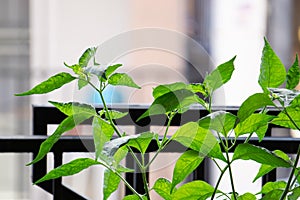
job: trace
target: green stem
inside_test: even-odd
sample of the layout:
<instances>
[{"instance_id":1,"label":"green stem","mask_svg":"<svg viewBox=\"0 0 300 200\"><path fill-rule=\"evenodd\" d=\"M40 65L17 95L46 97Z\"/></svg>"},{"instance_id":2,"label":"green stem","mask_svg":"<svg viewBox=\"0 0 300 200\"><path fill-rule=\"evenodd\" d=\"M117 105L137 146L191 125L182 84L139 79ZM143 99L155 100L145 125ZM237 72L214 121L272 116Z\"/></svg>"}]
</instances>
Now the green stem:
<instances>
[{"instance_id":1,"label":"green stem","mask_svg":"<svg viewBox=\"0 0 300 200\"><path fill-rule=\"evenodd\" d=\"M300 144L298 147L296 158L294 162L294 164L291 172L289 176L287 184L284 191L281 196L280 199L280 200L284 200L286 196L289 191L293 177L299 161L300 153ZM296 129L300 131L300 128L299 127L288 113L285 107L284 108L283 110L287 116L296 128Z\"/></svg>"},{"instance_id":2,"label":"green stem","mask_svg":"<svg viewBox=\"0 0 300 200\"><path fill-rule=\"evenodd\" d=\"M295 176L293 182L292 180L291 186L293 186L296 182L299 176L299 170L298 172Z\"/></svg>"},{"instance_id":3,"label":"green stem","mask_svg":"<svg viewBox=\"0 0 300 200\"><path fill-rule=\"evenodd\" d=\"M141 164L139 160L133 151L129 146L126 146L131 155L139 167L141 171L142 167L143 169L143 164Z\"/></svg>"},{"instance_id":4,"label":"green stem","mask_svg":"<svg viewBox=\"0 0 300 200\"><path fill-rule=\"evenodd\" d=\"M172 120L175 114L175 112L174 114L173 112L169 114L171 115L166 117L168 117L168 121L166 129L164 133L162 141L162 146L166 140L168 131Z\"/></svg>"},{"instance_id":5,"label":"green stem","mask_svg":"<svg viewBox=\"0 0 300 200\"><path fill-rule=\"evenodd\" d=\"M140 200L143 200L142 196L130 185L122 175L117 172L115 172L120 178L124 183L133 193L137 195Z\"/></svg>"},{"instance_id":6,"label":"green stem","mask_svg":"<svg viewBox=\"0 0 300 200\"><path fill-rule=\"evenodd\" d=\"M231 162L229 156L229 148L228 139L229 138L225 137L225 144L222 140L222 138L219 132L217 132L217 134L219 138L220 142L221 140L221 144L223 147L225 152L226 158L227 166L229 170L229 174L230 178L231 186L233 194L233 196L234 200L238 199L236 198L236 194L233 180L233 175L231 167ZM223 175L221 176L219 181L221 181L221 179ZM226 167L225 169L227 169Z\"/></svg>"},{"instance_id":7,"label":"green stem","mask_svg":"<svg viewBox=\"0 0 300 200\"><path fill-rule=\"evenodd\" d=\"M146 196L148 200L150 200L150 196L149 192L148 183L146 175L146 171L147 169L145 167L145 159L144 154L141 154L142 166L143 167L140 167L142 175L143 182L145 193L146 191Z\"/></svg>"},{"instance_id":8,"label":"green stem","mask_svg":"<svg viewBox=\"0 0 300 200\"><path fill-rule=\"evenodd\" d=\"M286 186L284 191L281 196L280 200L284 200L286 196L289 191L293 177L294 174L298 164L300 155L300 146L299 144L297 154L292 170L290 173L290 175Z\"/></svg>"},{"instance_id":9,"label":"green stem","mask_svg":"<svg viewBox=\"0 0 300 200\"><path fill-rule=\"evenodd\" d=\"M108 119L110 123L110 124L113 128L119 137L122 137L121 133L119 131L115 125L113 121L109 112L108 113L108 108L107 106L103 95L102 92L104 88L103 88L100 90L97 89L93 84L89 82L89 83L94 89L98 91L99 94L102 101L105 112L107 113ZM127 148L130 152L137 164L138 164L139 168L143 167L142 166L140 162L139 161L139 160L135 155L133 151L130 147L127 146Z\"/></svg>"},{"instance_id":10,"label":"green stem","mask_svg":"<svg viewBox=\"0 0 300 200\"><path fill-rule=\"evenodd\" d=\"M172 120L175 115L175 113L171 113L170 117L168 117L168 121L166 129L163 137L162 142L158 149L153 157L145 167L147 169L153 162L161 151L168 145L171 140L169 139L167 139L167 134Z\"/></svg>"},{"instance_id":11,"label":"green stem","mask_svg":"<svg viewBox=\"0 0 300 200\"><path fill-rule=\"evenodd\" d=\"M255 132L250 133L249 135L244 142L244 143L248 143L254 133Z\"/></svg>"},{"instance_id":12,"label":"green stem","mask_svg":"<svg viewBox=\"0 0 300 200\"><path fill-rule=\"evenodd\" d=\"M93 84L89 81L87 81L90 86L98 92L102 101L105 112L106 111L110 124L113 128L119 137L122 137L121 133L119 131L113 121L107 107L104 97L102 93L105 87L105 85L102 89L102 81L100 84L101 89L99 89ZM134 188L125 180L123 176L121 176L118 172L114 172L118 175L128 188L142 200L142 198L140 194L136 192ZM143 167L131 148L127 146L127 148L133 157L135 161L139 167L142 172L143 169ZM144 187L146 188L145 189L149 196L149 194L148 187ZM147 180L144 181L146 181L144 184L147 186ZM143 177L145 174L143 171Z\"/></svg>"},{"instance_id":13,"label":"green stem","mask_svg":"<svg viewBox=\"0 0 300 200\"><path fill-rule=\"evenodd\" d=\"M212 111L211 106L212 108L212 92L209 96L209 103L208 112L211 113Z\"/></svg>"},{"instance_id":14,"label":"green stem","mask_svg":"<svg viewBox=\"0 0 300 200\"><path fill-rule=\"evenodd\" d=\"M147 199L150 200L150 196L149 192L148 183L146 175L146 169L144 168L143 167L142 176L144 187L146 194Z\"/></svg>"},{"instance_id":15,"label":"green stem","mask_svg":"<svg viewBox=\"0 0 300 200\"><path fill-rule=\"evenodd\" d=\"M235 200L237 199L233 180L233 175L231 167L231 163L229 159L229 154L227 150L225 150L227 164L229 171L230 180L232 189L233 195L234 200Z\"/></svg>"},{"instance_id":16,"label":"green stem","mask_svg":"<svg viewBox=\"0 0 300 200\"><path fill-rule=\"evenodd\" d=\"M142 196L132 187L122 175L118 172L111 169L110 167L103 163L99 163L109 170L117 175L124 183L133 193L134 194L135 194L140 198L138 199L143 200Z\"/></svg>"},{"instance_id":17,"label":"green stem","mask_svg":"<svg viewBox=\"0 0 300 200\"><path fill-rule=\"evenodd\" d=\"M218 168L221 172L222 170L220 166L214 158L211 158L212 160Z\"/></svg>"},{"instance_id":18,"label":"green stem","mask_svg":"<svg viewBox=\"0 0 300 200\"><path fill-rule=\"evenodd\" d=\"M119 137L122 137L121 133L119 131L115 125L109 113L108 108L105 102L104 97L102 93L102 91L100 91L99 94L103 104L103 106L107 114L108 118L109 121L112 126Z\"/></svg>"},{"instance_id":19,"label":"green stem","mask_svg":"<svg viewBox=\"0 0 300 200\"><path fill-rule=\"evenodd\" d=\"M213 200L216 194L218 188L223 176L225 173L228 167L228 164L222 171L221 169L221 173L217 181L216 185L214 189L214 191L212 195L211 200Z\"/></svg>"}]
</instances>

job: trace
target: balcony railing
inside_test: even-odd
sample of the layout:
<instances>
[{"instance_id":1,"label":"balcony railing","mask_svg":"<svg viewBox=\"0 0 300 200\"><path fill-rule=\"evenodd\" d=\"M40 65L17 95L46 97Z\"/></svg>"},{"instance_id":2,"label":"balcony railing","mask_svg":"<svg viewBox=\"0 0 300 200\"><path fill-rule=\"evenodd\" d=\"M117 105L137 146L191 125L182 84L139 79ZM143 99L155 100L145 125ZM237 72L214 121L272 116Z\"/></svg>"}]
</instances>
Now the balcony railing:
<instances>
[{"instance_id":1,"label":"balcony railing","mask_svg":"<svg viewBox=\"0 0 300 200\"><path fill-rule=\"evenodd\" d=\"M67 117L54 107L41 107L35 106L33 109L33 132L32 136L14 137L0 137L0 153L14 152L17 153L33 153L34 158L37 155L40 145L47 137L47 133L48 125L58 124ZM70 152L87 152L95 150L92 136L63 136L52 148L54 168L61 165L63 161L63 153ZM135 132L139 133L150 130L150 127L155 125L164 126L166 121L165 116L156 116L142 120L137 123L135 121L142 113L146 111L147 107L141 106L120 106L114 106L113 109L130 113L125 117L116 121L116 125L135 126ZM250 143L262 146L270 150L281 150L289 154L295 154L300 143L300 138L284 137L276 137L272 136L272 131L276 126L270 126L264 139L261 143L255 138L250 139ZM62 184L62 179L48 180L37 185L53 195L53 200L64 199L86 199ZM189 121L196 121L208 113L200 108L194 108L181 115L177 115L172 122L171 126L178 126ZM44 159L32 166L32 181L34 182L47 173L47 156ZM132 184L136 191L143 192L143 187L141 183L143 177L138 173L127 173L126 176L127 181ZM199 179L209 181L207 162L205 159L198 169L193 172L192 177L194 180ZM173 153L187 150L178 143L173 142L168 145L164 152ZM267 182L276 180L276 169L262 178L262 184ZM238 107L227 107L225 108L214 108L217 110L223 109L236 115ZM127 167L135 168L133 162L127 158L126 163ZM154 142L153 145L149 147L148 151L155 151L156 146ZM125 189L125 193L129 194L131 190ZM243 140L238 140L237 144L244 142ZM88 120L84 123L89 124L92 123ZM277 111L272 111L274 115Z\"/></svg>"}]
</instances>

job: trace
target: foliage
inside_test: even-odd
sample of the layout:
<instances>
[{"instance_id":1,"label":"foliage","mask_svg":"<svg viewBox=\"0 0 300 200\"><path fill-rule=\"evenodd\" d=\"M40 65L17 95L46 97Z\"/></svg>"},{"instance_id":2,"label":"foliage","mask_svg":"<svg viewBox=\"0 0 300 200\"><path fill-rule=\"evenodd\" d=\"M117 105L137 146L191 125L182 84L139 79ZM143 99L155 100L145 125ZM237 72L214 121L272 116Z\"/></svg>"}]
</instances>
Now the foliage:
<instances>
[{"instance_id":1,"label":"foliage","mask_svg":"<svg viewBox=\"0 0 300 200\"><path fill-rule=\"evenodd\" d=\"M168 200L177 199L216 199L214 198L241 200L245 199L250 200L258 198L262 194L262 199L298 199L300 195L298 162L299 158L299 152L294 160L281 151L277 150L273 151L251 144L251 138L255 133L261 142L270 124L292 129L300 130L300 93L294 89L299 82L300 76L298 57L287 71L265 37L265 45L263 49L258 82L263 92L252 94L242 103L236 115L222 110L213 111L212 107L213 95L215 91L229 81L234 71L234 57L218 67L207 75L202 83L187 84L180 82L156 86L153 90L154 100L147 111L140 116L138 120L154 115L166 115L168 120L164 134L161 138L157 133L147 132L136 135L129 135L120 132L114 121L127 115L118 111L108 109L102 93L108 85L140 88L128 74L115 72L123 65L100 66L96 61L95 56L97 48L88 48L79 59L78 64L64 65L73 71L74 75L64 72L55 75L28 91L15 95L20 96L48 93L76 80L79 89L88 86L92 87L99 95L103 103L103 109L96 113L94 106L77 102L49 102L67 116L48 139L41 144L38 155L29 165L36 163L44 157L58 140L62 134L88 119L92 119L93 134L95 149L95 159L79 158L54 169L35 183L75 174L93 165L101 165L106 168L103 180L103 198L107 199L118 187L121 181L132 191L133 195L128 195L123 199L150 199L150 191L155 192L163 198ZM235 190L233 178L232 163L238 160L250 160L261 165L260 169L254 177L254 181L277 168L287 168L292 170L287 181L267 182L257 194L248 193L240 194ZM146 172L157 157L170 143L175 141L188 148L177 160L174 167L172 181L162 177L158 178L151 188L147 181ZM216 185L212 186L204 181L198 180L187 182L182 182L201 164L204 159L211 159L217 166L220 172ZM193 104L200 104L208 111L208 115L194 122L188 122L179 127L172 137L167 136L170 125L175 115L185 113ZM143 177L144 194L139 194L123 177L124 173L132 171L119 163L129 155L133 157ZM219 185L226 171L229 172L232 191L227 193L220 190ZM145 159L148 147L153 141L158 147L150 161ZM270 108L277 109L279 114L275 116L270 112ZM95 77L99 81L96 85L90 80ZM224 162L225 167L221 168L217 162ZM237 139L243 139L244 143L237 144ZM229 157L229 152L234 149L233 157Z\"/></svg>"}]
</instances>

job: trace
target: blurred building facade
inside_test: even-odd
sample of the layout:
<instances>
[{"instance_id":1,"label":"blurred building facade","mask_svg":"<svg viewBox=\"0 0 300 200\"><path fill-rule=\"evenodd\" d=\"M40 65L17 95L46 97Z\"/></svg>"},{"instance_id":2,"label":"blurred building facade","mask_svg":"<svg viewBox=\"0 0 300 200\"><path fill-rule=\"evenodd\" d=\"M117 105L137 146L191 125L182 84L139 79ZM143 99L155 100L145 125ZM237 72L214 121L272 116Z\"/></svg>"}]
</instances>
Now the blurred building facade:
<instances>
[{"instance_id":1,"label":"blurred building facade","mask_svg":"<svg viewBox=\"0 0 300 200\"><path fill-rule=\"evenodd\" d=\"M258 77L263 37L266 36L286 66L290 65L296 51L299 51L300 25L300 17L297 11L300 6L298 0L236 0L224 1L218 0L168 1L146 1L142 2L137 0L123 1L88 0L84 1L60 0L0 0L0 89L1 93L0 110L0 125L1 135L30 135L31 104L47 105L47 100L66 101L80 100L87 101L92 94L89 90L82 91L84 95L80 95L75 85L70 84L60 91L41 96L25 97L14 97L14 94L25 90L44 80L51 75L63 70L63 61L69 64L76 63L83 50L91 46L103 45L98 58L103 60L103 64L120 62L124 64L123 70L130 74L143 89L137 92L132 90L120 89L112 90L121 98L120 102L134 104L149 104L152 100L151 94L152 88L158 84L180 81L187 82L194 82L201 81L207 71L237 55L236 63L236 71L231 82L217 94L216 104L223 105L238 105L250 94L259 90L257 80L249 80L248 77ZM27 155L14 154L10 155L0 155L0 162L5 164L0 166L0 199L47 199L52 197L30 184L30 168L24 166L31 158ZM96 187L88 191L89 185L99 181L90 182L82 176L81 180L86 181L87 188L80 188L91 199L98 199L100 193ZM242 89L237 83L241 80L246 80ZM128 41L121 38L127 34L130 36ZM152 41L148 43L134 44L140 41ZM79 188L76 184L69 181L75 188ZM153 31L153 37L146 34ZM108 52L105 47L111 47ZM124 45L129 48L123 50ZM168 33L169 38L163 34ZM106 56L111 59L105 60Z\"/></svg>"}]
</instances>

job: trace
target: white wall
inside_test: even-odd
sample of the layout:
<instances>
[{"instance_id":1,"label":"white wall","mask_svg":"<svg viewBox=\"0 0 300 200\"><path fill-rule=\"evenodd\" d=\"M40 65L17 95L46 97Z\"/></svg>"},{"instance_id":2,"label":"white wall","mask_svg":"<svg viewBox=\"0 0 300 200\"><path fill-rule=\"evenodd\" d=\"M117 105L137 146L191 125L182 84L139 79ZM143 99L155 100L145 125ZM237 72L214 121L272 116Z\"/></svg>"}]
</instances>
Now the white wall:
<instances>
[{"instance_id":1,"label":"white wall","mask_svg":"<svg viewBox=\"0 0 300 200\"><path fill-rule=\"evenodd\" d=\"M235 62L235 70L231 80L225 86L223 91L219 91L218 98L215 103L222 105L239 105L250 95L256 92L261 91L257 82L259 74L261 54L263 46L263 38L266 34L267 6L267 0L234 0L230 1L214 0L212 2L212 25L211 29L212 47L212 60L218 65L227 61L237 55Z\"/></svg>"}]
</instances>

